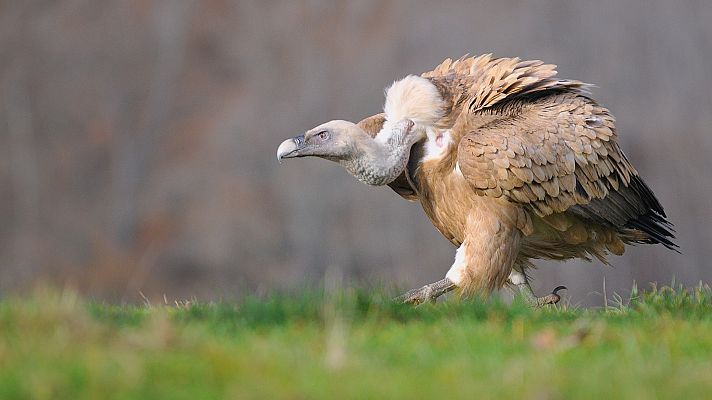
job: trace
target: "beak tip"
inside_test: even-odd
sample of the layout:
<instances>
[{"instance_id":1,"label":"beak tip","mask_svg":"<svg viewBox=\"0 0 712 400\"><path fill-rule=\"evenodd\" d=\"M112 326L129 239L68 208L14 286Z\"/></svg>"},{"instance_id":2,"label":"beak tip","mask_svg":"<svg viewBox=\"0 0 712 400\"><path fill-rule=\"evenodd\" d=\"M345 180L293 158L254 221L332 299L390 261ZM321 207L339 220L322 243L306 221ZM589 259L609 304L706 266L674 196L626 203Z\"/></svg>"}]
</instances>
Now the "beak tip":
<instances>
[{"instance_id":1,"label":"beak tip","mask_svg":"<svg viewBox=\"0 0 712 400\"><path fill-rule=\"evenodd\" d=\"M276 155L277 157L277 161L281 163L283 159L298 150L298 147L293 139L287 139L279 145Z\"/></svg>"}]
</instances>

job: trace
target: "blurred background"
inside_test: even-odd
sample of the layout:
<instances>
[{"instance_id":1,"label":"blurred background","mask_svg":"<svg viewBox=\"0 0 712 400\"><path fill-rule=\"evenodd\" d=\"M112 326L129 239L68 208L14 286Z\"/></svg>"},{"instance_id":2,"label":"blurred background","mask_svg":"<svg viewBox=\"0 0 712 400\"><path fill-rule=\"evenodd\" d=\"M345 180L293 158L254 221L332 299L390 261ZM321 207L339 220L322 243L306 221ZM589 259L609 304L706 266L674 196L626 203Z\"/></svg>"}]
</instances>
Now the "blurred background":
<instances>
[{"instance_id":1,"label":"blurred background","mask_svg":"<svg viewBox=\"0 0 712 400\"><path fill-rule=\"evenodd\" d=\"M319 159L290 160L279 166L274 157L277 144L331 118L357 121L382 109L384 87L399 77L429 70L445 58L489 52L499 56L539 59L558 65L560 76L597 84L593 96L616 114L622 147L659 198L676 226L682 256L654 245L630 248L608 268L597 262L538 263L534 286L541 294L559 284L567 285L573 303L601 305L604 280L608 297L651 282L693 284L712 281L712 121L712 3L706 0L498 1L415 2L374 0L357 1L91 0L1 0L0 9L0 296L25 291L42 282L71 287L98 299L139 302L142 294L152 299L226 299L319 283L327 270L340 271L353 285L386 284L407 289L440 279L451 265L455 250L431 225L418 204L406 202L387 188L371 188L357 182L336 165Z\"/></svg>"}]
</instances>

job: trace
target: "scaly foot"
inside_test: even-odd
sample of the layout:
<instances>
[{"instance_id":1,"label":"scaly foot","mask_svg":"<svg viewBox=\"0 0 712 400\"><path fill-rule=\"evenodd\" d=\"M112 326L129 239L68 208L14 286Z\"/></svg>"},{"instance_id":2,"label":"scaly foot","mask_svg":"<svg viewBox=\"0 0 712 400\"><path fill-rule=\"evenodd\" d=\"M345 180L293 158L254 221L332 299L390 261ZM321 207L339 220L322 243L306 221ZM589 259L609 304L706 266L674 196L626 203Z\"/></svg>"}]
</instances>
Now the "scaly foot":
<instances>
[{"instance_id":1,"label":"scaly foot","mask_svg":"<svg viewBox=\"0 0 712 400\"><path fill-rule=\"evenodd\" d=\"M544 305L550 305L557 304L561 299L560 295L557 294L561 290L567 290L566 286L557 286L551 293L545 296L536 298L535 306L540 307Z\"/></svg>"},{"instance_id":2,"label":"scaly foot","mask_svg":"<svg viewBox=\"0 0 712 400\"><path fill-rule=\"evenodd\" d=\"M529 304L534 307L538 308L547 305L553 305L558 303L561 299L561 296L557 294L560 290L564 290L568 289L564 286L558 286L549 294L545 296L541 297L535 296L531 288L528 284L521 284L515 286L519 289L519 293L525 300Z\"/></svg>"},{"instance_id":3,"label":"scaly foot","mask_svg":"<svg viewBox=\"0 0 712 400\"><path fill-rule=\"evenodd\" d=\"M426 285L420 288L411 290L400 296L393 299L397 302L406 303L417 305L427 302L434 302L439 296L456 288L455 284L447 278L446 278L434 283Z\"/></svg>"}]
</instances>

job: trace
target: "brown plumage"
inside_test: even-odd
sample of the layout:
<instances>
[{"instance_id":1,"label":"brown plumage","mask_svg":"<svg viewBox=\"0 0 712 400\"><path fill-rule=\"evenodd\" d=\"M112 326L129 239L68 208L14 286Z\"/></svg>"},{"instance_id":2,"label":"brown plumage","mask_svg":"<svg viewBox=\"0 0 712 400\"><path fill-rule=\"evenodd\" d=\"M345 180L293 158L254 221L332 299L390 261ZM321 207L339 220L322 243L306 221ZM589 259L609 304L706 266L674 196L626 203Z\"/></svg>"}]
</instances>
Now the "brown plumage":
<instances>
[{"instance_id":1,"label":"brown plumage","mask_svg":"<svg viewBox=\"0 0 712 400\"><path fill-rule=\"evenodd\" d=\"M555 66L538 61L521 61L516 58L499 58L485 55L453 61L449 59L420 77L408 77L395 83L387 93L386 112L364 119L356 126L373 137L387 135L387 121L415 120L415 133L424 137L411 148L406 169L388 185L407 200L418 200L435 227L458 248L455 262L444 280L406 294L402 300L418 303L455 287L471 292L495 290L508 283L531 292L526 279L526 269L532 267L531 259L597 258L605 263L607 253L620 255L628 243L658 243L675 250L671 227L659 202L620 149L613 117L608 110L589 97L588 86L580 81L557 79Z\"/></svg>"}]
</instances>

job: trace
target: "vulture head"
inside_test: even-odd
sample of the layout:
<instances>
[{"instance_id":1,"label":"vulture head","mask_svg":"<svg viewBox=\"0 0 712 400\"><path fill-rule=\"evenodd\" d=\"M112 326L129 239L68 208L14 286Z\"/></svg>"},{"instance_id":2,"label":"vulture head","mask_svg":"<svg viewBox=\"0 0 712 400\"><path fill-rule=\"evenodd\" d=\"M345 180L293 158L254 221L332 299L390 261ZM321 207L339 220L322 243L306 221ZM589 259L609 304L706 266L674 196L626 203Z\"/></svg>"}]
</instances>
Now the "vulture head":
<instances>
[{"instance_id":1,"label":"vulture head","mask_svg":"<svg viewBox=\"0 0 712 400\"><path fill-rule=\"evenodd\" d=\"M337 162L343 166L349 173L366 184L378 186L388 184L397 178L405 169L408 159L411 146L426 136L423 129L414 129L415 125L411 119L404 119L395 123L385 122L380 132L374 138L357 125L348 121L338 120L331 121L318 126L301 135L286 140L280 144L277 150L277 159L314 156Z\"/></svg>"}]
</instances>

